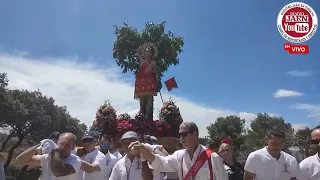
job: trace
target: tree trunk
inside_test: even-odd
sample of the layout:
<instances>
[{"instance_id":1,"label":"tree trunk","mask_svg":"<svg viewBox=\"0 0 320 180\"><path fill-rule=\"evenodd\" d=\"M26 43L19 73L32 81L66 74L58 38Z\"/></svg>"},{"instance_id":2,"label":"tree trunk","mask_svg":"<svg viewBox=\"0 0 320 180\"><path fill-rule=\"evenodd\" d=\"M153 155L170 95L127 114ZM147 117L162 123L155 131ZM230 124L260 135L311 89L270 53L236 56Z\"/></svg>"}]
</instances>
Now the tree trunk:
<instances>
[{"instance_id":1,"label":"tree trunk","mask_svg":"<svg viewBox=\"0 0 320 180\"><path fill-rule=\"evenodd\" d=\"M10 149L8 153L8 155L6 163L4 165L5 170L10 164L13 156L14 150L19 146L20 146L24 138L25 137L21 134L22 133L18 131L17 134L18 132L18 139L19 139Z\"/></svg>"},{"instance_id":2,"label":"tree trunk","mask_svg":"<svg viewBox=\"0 0 320 180\"><path fill-rule=\"evenodd\" d=\"M13 132L12 130L10 133L10 134L5 137L4 142L3 142L1 147L0 152L4 151L5 148L8 142L12 136Z\"/></svg>"}]
</instances>

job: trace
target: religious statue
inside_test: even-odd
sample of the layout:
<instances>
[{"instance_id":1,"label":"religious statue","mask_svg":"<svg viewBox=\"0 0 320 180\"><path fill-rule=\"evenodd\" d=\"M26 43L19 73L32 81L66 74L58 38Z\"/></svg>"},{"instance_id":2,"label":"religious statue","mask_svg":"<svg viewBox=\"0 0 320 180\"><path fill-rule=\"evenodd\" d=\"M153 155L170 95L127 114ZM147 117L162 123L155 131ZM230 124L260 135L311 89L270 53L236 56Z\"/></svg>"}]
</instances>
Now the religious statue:
<instances>
[{"instance_id":1,"label":"religious statue","mask_svg":"<svg viewBox=\"0 0 320 180\"><path fill-rule=\"evenodd\" d=\"M137 51L138 56L139 60L139 68L136 74L135 87L134 94L134 98L139 100L140 104L140 114L144 116L146 120L153 120L153 104L154 96L157 96L160 86L159 77L158 73L156 69L156 58L158 54L157 48L151 43L145 43L139 47Z\"/></svg>"}]
</instances>

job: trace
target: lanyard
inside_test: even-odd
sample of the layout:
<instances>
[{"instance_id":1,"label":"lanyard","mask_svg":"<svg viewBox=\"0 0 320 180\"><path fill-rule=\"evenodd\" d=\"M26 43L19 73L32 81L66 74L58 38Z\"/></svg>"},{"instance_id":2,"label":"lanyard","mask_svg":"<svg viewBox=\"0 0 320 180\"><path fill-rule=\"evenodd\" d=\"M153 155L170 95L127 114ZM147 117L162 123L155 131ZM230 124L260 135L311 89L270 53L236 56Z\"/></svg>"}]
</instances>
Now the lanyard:
<instances>
[{"instance_id":1,"label":"lanyard","mask_svg":"<svg viewBox=\"0 0 320 180\"><path fill-rule=\"evenodd\" d=\"M181 164L181 168L182 178L184 178L183 169L183 162L184 158L182 155ZM195 157L196 161L199 156L202 150L202 148L201 146L198 154L196 158ZM190 168L192 167L191 165Z\"/></svg>"},{"instance_id":2,"label":"lanyard","mask_svg":"<svg viewBox=\"0 0 320 180\"><path fill-rule=\"evenodd\" d=\"M126 165L125 163L125 165L127 177L127 180L129 180L129 179L131 168L133 164L133 162L132 162L129 168L129 170Z\"/></svg>"}]
</instances>

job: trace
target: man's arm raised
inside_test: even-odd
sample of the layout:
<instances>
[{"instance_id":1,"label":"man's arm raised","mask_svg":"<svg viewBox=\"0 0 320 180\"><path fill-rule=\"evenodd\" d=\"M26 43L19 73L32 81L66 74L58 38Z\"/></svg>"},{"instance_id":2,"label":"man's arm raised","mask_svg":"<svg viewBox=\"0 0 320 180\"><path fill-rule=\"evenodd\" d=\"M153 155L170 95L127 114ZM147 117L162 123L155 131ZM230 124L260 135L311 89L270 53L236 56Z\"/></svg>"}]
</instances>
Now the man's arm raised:
<instances>
[{"instance_id":1,"label":"man's arm raised","mask_svg":"<svg viewBox=\"0 0 320 180\"><path fill-rule=\"evenodd\" d=\"M21 153L21 154L17 156L16 161L16 163L23 165L37 166L41 166L41 159L42 155L36 155L37 153L37 148L41 145L39 144L29 148Z\"/></svg>"}]
</instances>

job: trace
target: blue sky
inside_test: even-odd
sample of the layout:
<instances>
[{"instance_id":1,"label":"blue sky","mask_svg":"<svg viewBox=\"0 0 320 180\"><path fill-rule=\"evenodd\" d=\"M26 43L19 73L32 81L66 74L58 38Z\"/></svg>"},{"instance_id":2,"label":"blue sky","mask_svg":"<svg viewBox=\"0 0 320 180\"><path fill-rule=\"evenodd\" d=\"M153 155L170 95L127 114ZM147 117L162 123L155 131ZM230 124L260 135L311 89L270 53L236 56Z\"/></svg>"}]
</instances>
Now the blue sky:
<instances>
[{"instance_id":1,"label":"blue sky","mask_svg":"<svg viewBox=\"0 0 320 180\"><path fill-rule=\"evenodd\" d=\"M27 52L30 57L38 58L47 57L57 58L73 56L77 56L77 59L94 61L102 66L114 66L111 50L115 38L113 24L121 25L123 21L139 29L143 28L145 22L150 21L157 23L165 20L167 29L185 38L184 52L180 56L180 65L172 68L166 73L164 79L175 76L180 89L173 90L171 94L186 98L207 107L215 107L225 109L231 109L238 112L270 112L283 116L289 121L297 124L306 123L311 126L317 124L315 120L307 117L311 113L319 113L311 108L291 108L299 104L314 105L317 111L320 98L319 63L320 36L318 31L308 43L310 47L310 55L289 55L283 48L284 40L277 31L276 20L278 13L283 6L291 1L281 1L277 0L261 1L252 0L240 1L171 1L167 0L159 1L121 1L111 0L107 1L97 0L93 1L83 0L66 0L45 1L41 0L15 1L4 0L0 2L0 44L1 52L9 52L16 51ZM279 88L304 93L301 97L274 98L273 95ZM301 77L290 76L285 74L293 70L314 72L309 76ZM320 11L320 2L315 0L304 1L312 6L319 15ZM133 78L131 74L125 74L122 78Z\"/></svg>"}]
</instances>

